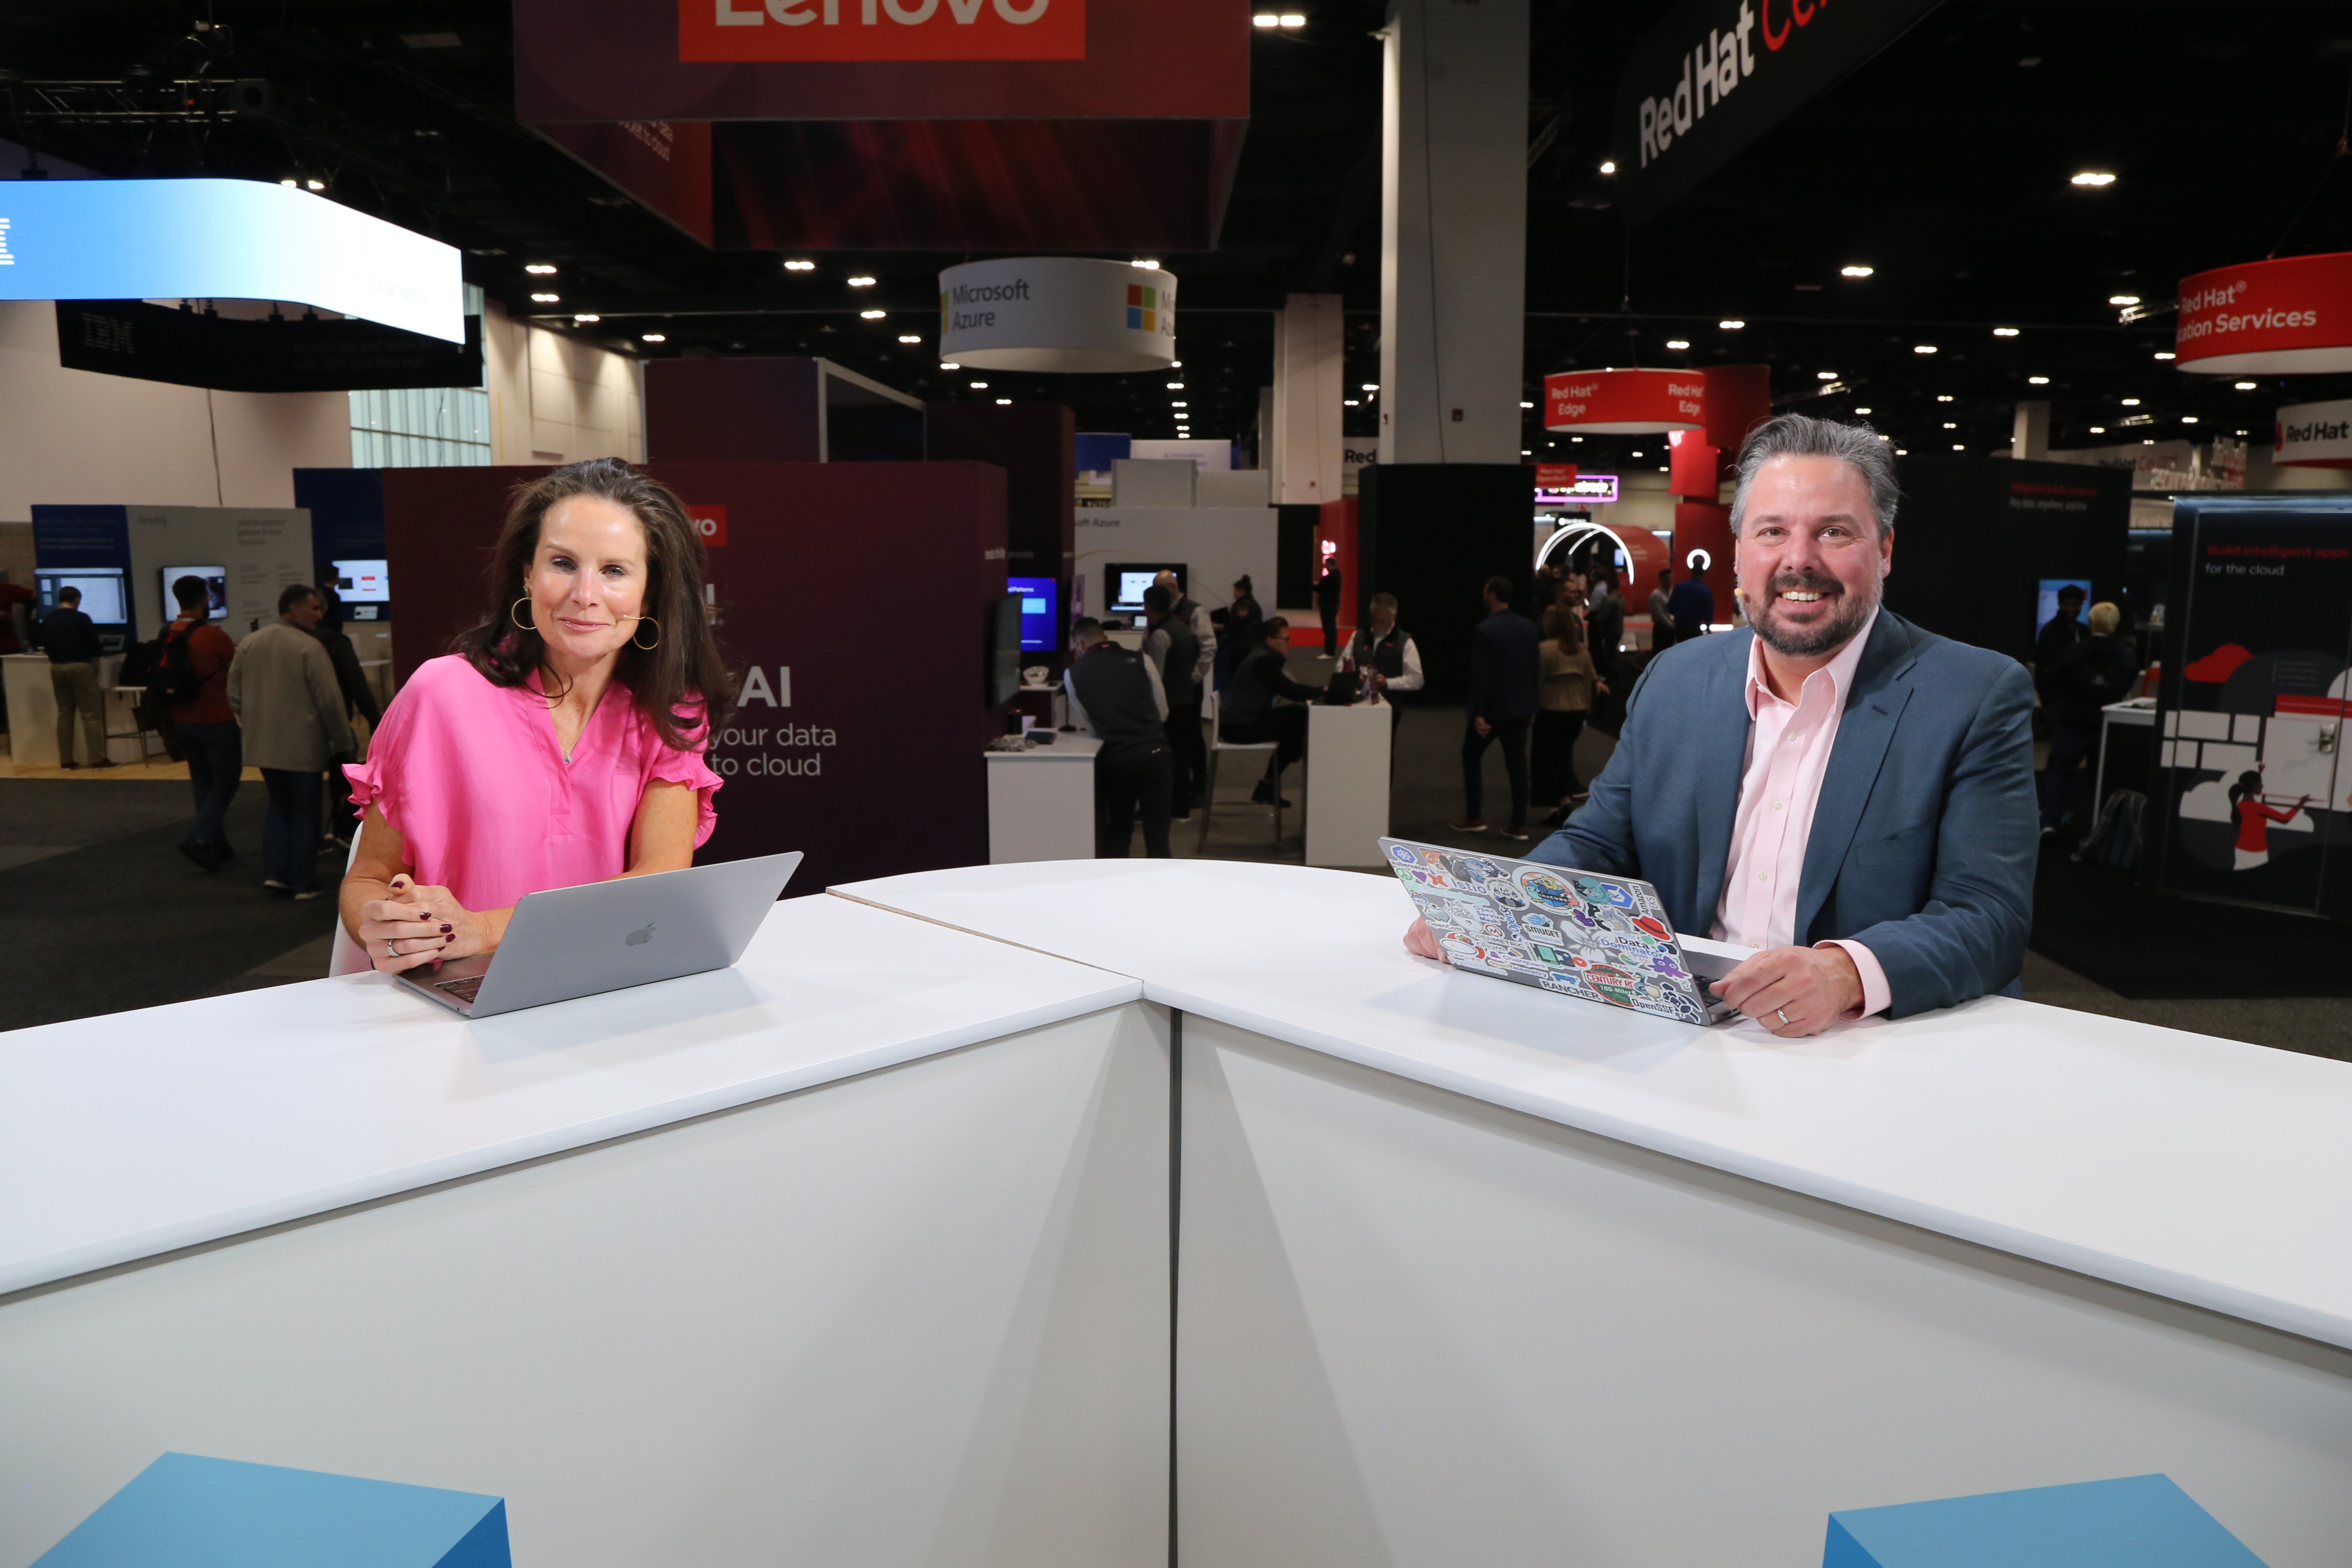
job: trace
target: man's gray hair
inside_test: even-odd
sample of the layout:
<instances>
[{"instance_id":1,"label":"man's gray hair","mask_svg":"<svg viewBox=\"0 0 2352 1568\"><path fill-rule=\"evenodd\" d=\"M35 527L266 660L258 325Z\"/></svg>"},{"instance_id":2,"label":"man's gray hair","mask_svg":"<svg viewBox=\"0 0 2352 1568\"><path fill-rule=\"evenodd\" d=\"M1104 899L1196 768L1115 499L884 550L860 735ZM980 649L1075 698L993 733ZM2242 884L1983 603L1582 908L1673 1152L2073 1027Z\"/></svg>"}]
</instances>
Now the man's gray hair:
<instances>
[{"instance_id":1,"label":"man's gray hair","mask_svg":"<svg viewBox=\"0 0 2352 1568\"><path fill-rule=\"evenodd\" d=\"M1730 522L1734 536L1740 535L1750 489L1758 473L1768 461L1782 457L1825 457L1846 462L1858 471L1866 484L1874 515L1877 538L1885 538L1893 530L1900 498L1893 443L1864 423L1848 424L1791 413L1772 417L1751 431L1740 447Z\"/></svg>"}]
</instances>

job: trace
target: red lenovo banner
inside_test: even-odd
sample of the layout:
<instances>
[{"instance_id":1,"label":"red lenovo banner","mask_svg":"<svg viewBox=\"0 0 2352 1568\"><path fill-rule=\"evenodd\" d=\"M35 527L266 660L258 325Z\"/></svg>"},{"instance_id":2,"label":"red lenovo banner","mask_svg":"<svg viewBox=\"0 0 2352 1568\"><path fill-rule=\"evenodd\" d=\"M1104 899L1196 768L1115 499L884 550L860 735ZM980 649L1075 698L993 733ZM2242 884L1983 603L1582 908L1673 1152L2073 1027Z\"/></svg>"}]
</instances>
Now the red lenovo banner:
<instances>
[{"instance_id":1,"label":"red lenovo banner","mask_svg":"<svg viewBox=\"0 0 2352 1568\"><path fill-rule=\"evenodd\" d=\"M678 0L678 58L682 61L799 61L1084 59L1086 53L1086 0Z\"/></svg>"},{"instance_id":2,"label":"red lenovo banner","mask_svg":"<svg viewBox=\"0 0 2352 1568\"><path fill-rule=\"evenodd\" d=\"M1545 428L1602 434L1648 434L1677 429L1696 430L1704 427L1706 377L1703 372L1641 369L1609 369L1601 371L1557 374L1545 377Z\"/></svg>"},{"instance_id":3,"label":"red lenovo banner","mask_svg":"<svg viewBox=\"0 0 2352 1568\"><path fill-rule=\"evenodd\" d=\"M2176 339L2177 369L2207 374L2326 374L2352 370L2352 251L2259 261L2210 270L2182 280Z\"/></svg>"}]
</instances>

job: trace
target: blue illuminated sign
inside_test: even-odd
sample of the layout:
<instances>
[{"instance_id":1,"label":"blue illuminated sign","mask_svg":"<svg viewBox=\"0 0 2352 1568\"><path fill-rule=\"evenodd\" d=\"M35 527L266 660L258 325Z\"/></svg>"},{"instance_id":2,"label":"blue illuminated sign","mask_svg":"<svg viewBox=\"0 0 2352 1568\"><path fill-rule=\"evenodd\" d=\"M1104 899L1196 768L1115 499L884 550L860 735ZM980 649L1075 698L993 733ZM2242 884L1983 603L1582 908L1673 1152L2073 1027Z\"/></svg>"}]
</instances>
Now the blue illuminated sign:
<instances>
[{"instance_id":1,"label":"blue illuminated sign","mask_svg":"<svg viewBox=\"0 0 2352 1568\"><path fill-rule=\"evenodd\" d=\"M276 184L205 178L176 180L56 180L0 182L0 300L262 300L302 304L456 342L465 342L460 252L450 247L311 194Z\"/></svg>"}]
</instances>

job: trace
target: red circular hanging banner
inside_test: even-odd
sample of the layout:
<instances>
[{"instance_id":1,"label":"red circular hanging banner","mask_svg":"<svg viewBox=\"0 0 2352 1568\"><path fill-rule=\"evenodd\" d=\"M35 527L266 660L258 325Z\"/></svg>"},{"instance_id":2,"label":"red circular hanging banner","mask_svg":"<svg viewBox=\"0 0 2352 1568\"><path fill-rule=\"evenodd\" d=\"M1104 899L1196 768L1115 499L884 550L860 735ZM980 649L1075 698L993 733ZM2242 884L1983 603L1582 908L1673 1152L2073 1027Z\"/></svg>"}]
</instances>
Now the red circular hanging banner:
<instances>
[{"instance_id":1,"label":"red circular hanging banner","mask_svg":"<svg viewBox=\"0 0 2352 1568\"><path fill-rule=\"evenodd\" d=\"M1706 378L1704 372L1628 368L1549 374L1545 379L1545 427L1549 430L1610 434L1648 434L1704 428Z\"/></svg>"},{"instance_id":2,"label":"red circular hanging banner","mask_svg":"<svg viewBox=\"0 0 2352 1568\"><path fill-rule=\"evenodd\" d=\"M2176 340L2177 369L2207 374L2325 374L2352 370L2352 251L2251 262L2200 273L2182 281Z\"/></svg>"}]
</instances>

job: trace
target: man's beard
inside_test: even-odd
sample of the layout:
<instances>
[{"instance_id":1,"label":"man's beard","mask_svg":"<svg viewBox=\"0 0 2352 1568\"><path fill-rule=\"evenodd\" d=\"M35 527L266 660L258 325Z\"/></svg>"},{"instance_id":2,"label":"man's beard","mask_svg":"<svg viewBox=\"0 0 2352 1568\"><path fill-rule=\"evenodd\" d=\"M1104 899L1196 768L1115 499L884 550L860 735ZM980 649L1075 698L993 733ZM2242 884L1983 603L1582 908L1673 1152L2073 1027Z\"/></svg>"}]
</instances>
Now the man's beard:
<instances>
[{"instance_id":1,"label":"man's beard","mask_svg":"<svg viewBox=\"0 0 2352 1568\"><path fill-rule=\"evenodd\" d=\"M1813 658L1838 648L1857 634L1881 602L1880 580L1874 575L1862 594L1849 594L1834 577L1789 572L1775 577L1768 586L1768 600L1751 622L1759 637L1775 651L1790 658ZM1831 596L1832 612L1815 626L1801 628L1782 625L1778 615L1780 593L1788 590L1813 591Z\"/></svg>"}]
</instances>

